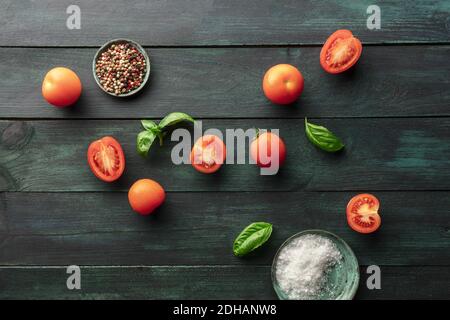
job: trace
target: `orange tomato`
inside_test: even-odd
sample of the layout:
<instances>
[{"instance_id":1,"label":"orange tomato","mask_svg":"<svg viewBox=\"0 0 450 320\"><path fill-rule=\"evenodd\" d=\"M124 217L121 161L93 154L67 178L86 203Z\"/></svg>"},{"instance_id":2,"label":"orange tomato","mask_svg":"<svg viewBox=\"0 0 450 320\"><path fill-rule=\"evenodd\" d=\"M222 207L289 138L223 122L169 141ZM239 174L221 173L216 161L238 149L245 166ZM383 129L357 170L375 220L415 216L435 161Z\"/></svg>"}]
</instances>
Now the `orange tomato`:
<instances>
[{"instance_id":1,"label":"orange tomato","mask_svg":"<svg viewBox=\"0 0 450 320\"><path fill-rule=\"evenodd\" d=\"M304 88L304 78L297 68L288 64L279 64L270 68L265 74L263 81L263 90L267 98L274 103L284 105L294 102L301 94Z\"/></svg>"},{"instance_id":2,"label":"orange tomato","mask_svg":"<svg viewBox=\"0 0 450 320\"><path fill-rule=\"evenodd\" d=\"M82 89L82 85L80 80L76 73L69 69L64 67L57 67L50 70L45 77L42 86L42 94L46 101L57 107L65 107L74 104L78 99L81 94Z\"/></svg>"},{"instance_id":3,"label":"orange tomato","mask_svg":"<svg viewBox=\"0 0 450 320\"><path fill-rule=\"evenodd\" d=\"M284 141L277 135L271 132L264 132L257 137L251 144L250 148L250 152L251 156L256 163L260 167L270 167L273 161L278 162L278 166L280 167L284 164L286 157L286 147ZM276 150L272 150L272 146L274 146Z\"/></svg>"},{"instance_id":4,"label":"orange tomato","mask_svg":"<svg viewBox=\"0 0 450 320\"><path fill-rule=\"evenodd\" d=\"M160 184L153 180L149 179L140 179L135 182L131 187L128 193L128 197L130 205L132 209L142 215L149 215L164 202L165 198L165 192L163 188Z\"/></svg>"}]
</instances>

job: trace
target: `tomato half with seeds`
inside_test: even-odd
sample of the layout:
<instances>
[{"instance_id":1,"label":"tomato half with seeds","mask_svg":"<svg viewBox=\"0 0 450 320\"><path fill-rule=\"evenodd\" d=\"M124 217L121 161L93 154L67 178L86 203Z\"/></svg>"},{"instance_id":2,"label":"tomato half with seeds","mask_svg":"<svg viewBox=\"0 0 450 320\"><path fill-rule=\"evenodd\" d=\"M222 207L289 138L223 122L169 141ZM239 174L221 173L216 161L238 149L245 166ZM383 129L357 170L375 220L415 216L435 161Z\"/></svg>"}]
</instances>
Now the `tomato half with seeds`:
<instances>
[{"instance_id":1,"label":"tomato half with seeds","mask_svg":"<svg viewBox=\"0 0 450 320\"><path fill-rule=\"evenodd\" d=\"M91 143L88 149L87 156L89 166L91 170L97 178L106 182L111 182L120 178L125 168L125 160L124 153L120 144L117 140L110 136L106 136Z\"/></svg>"},{"instance_id":2,"label":"tomato half with seeds","mask_svg":"<svg viewBox=\"0 0 450 320\"><path fill-rule=\"evenodd\" d=\"M353 36L352 32L348 30L336 30L326 41L322 48L320 55L320 62L323 69L327 72L333 74L344 72L353 66L357 62L361 55L362 51L362 45L359 39Z\"/></svg>"},{"instance_id":3,"label":"tomato half with seeds","mask_svg":"<svg viewBox=\"0 0 450 320\"><path fill-rule=\"evenodd\" d=\"M368 194L360 194L353 197L348 203L346 212L347 214L347 220L350 227L354 230L360 233L371 233L375 231L380 227L381 223L381 218L378 212L380 205L379 201L374 195Z\"/></svg>"},{"instance_id":4,"label":"tomato half with seeds","mask_svg":"<svg viewBox=\"0 0 450 320\"><path fill-rule=\"evenodd\" d=\"M194 145L191 152L190 156L190 160L192 165L197 171L208 174L216 172L222 165L225 161L226 155L226 148L224 143L218 136L214 135L206 135L199 138Z\"/></svg>"}]
</instances>

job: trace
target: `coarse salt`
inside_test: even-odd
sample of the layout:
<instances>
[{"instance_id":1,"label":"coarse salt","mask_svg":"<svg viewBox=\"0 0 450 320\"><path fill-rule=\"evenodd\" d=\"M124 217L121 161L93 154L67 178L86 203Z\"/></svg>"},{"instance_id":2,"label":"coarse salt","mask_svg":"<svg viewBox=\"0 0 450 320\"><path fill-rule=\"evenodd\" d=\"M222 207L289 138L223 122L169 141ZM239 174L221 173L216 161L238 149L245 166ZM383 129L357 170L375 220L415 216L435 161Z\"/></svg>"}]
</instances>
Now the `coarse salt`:
<instances>
[{"instance_id":1,"label":"coarse salt","mask_svg":"<svg viewBox=\"0 0 450 320\"><path fill-rule=\"evenodd\" d=\"M279 286L289 299L300 300L308 300L317 298L318 294L323 290L327 279L327 274L331 267L337 264L342 260L342 256L336 245L328 238L315 234L306 234L293 240L280 251L276 265L276 278Z\"/></svg>"}]
</instances>

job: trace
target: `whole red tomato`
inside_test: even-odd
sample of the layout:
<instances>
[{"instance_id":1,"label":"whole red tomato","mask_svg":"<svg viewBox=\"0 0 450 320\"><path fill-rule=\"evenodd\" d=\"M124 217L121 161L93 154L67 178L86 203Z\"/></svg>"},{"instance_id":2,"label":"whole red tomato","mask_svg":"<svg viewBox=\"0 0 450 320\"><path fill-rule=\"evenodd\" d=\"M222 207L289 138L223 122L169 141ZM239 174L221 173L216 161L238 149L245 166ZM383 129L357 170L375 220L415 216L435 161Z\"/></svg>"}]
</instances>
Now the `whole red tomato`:
<instances>
[{"instance_id":1,"label":"whole red tomato","mask_svg":"<svg viewBox=\"0 0 450 320\"><path fill-rule=\"evenodd\" d=\"M304 78L298 69L291 65L287 64L279 64L270 68L265 74L263 81L263 90L267 98L274 103L282 105L290 104L299 98L304 88Z\"/></svg>"},{"instance_id":2,"label":"whole red tomato","mask_svg":"<svg viewBox=\"0 0 450 320\"><path fill-rule=\"evenodd\" d=\"M260 167L266 168L271 166L274 161L278 161L278 166L281 167L285 161L286 157L286 147L284 141L277 135L271 132L264 132L257 137L251 144L250 149L250 153L252 158L256 163Z\"/></svg>"},{"instance_id":3,"label":"whole red tomato","mask_svg":"<svg viewBox=\"0 0 450 320\"><path fill-rule=\"evenodd\" d=\"M135 182L131 187L128 193L128 197L130 205L132 209L142 215L149 215L164 202L165 198L165 192L163 188L160 184L153 180L149 179L140 179Z\"/></svg>"},{"instance_id":4,"label":"whole red tomato","mask_svg":"<svg viewBox=\"0 0 450 320\"><path fill-rule=\"evenodd\" d=\"M76 73L69 69L64 67L57 67L50 70L46 75L43 81L42 88L42 94L46 101L57 107L64 107L69 106L75 103L81 95L82 85L80 80Z\"/></svg>"}]
</instances>

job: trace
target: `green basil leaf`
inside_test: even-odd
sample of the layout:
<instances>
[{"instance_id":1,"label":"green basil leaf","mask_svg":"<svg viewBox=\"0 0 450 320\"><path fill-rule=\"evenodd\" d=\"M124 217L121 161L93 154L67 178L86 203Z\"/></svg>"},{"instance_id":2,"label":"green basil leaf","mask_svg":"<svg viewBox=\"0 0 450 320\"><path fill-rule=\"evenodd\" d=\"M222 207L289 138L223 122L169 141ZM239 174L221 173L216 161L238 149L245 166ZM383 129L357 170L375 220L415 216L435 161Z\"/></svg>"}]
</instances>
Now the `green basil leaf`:
<instances>
[{"instance_id":1,"label":"green basil leaf","mask_svg":"<svg viewBox=\"0 0 450 320\"><path fill-rule=\"evenodd\" d=\"M153 131L154 130L158 128L158 126L154 121L150 120L141 120L141 123L143 127L147 130Z\"/></svg>"},{"instance_id":2,"label":"green basil leaf","mask_svg":"<svg viewBox=\"0 0 450 320\"><path fill-rule=\"evenodd\" d=\"M264 222L255 222L246 227L238 236L235 240L233 245L233 249L234 255L239 256L243 256L254 250L259 247L266 242L269 238L272 232L272 224Z\"/></svg>"},{"instance_id":3,"label":"green basil leaf","mask_svg":"<svg viewBox=\"0 0 450 320\"><path fill-rule=\"evenodd\" d=\"M151 131L143 131L138 134L137 139L137 152L143 156L147 156L149 150L153 142L157 136L156 134Z\"/></svg>"},{"instance_id":4,"label":"green basil leaf","mask_svg":"<svg viewBox=\"0 0 450 320\"><path fill-rule=\"evenodd\" d=\"M195 121L192 117L185 113L179 112L175 112L169 114L160 121L158 126L161 129L168 127L183 121L188 121L193 122Z\"/></svg>"},{"instance_id":5,"label":"green basil leaf","mask_svg":"<svg viewBox=\"0 0 450 320\"><path fill-rule=\"evenodd\" d=\"M345 146L338 137L337 137L330 131L326 128L322 126L316 125L308 122L305 117L305 130L307 138L315 145L321 149L328 152L335 152L340 150Z\"/></svg>"}]
</instances>

